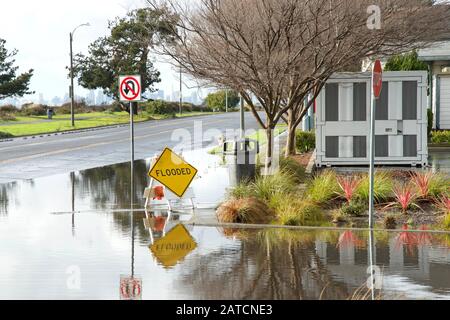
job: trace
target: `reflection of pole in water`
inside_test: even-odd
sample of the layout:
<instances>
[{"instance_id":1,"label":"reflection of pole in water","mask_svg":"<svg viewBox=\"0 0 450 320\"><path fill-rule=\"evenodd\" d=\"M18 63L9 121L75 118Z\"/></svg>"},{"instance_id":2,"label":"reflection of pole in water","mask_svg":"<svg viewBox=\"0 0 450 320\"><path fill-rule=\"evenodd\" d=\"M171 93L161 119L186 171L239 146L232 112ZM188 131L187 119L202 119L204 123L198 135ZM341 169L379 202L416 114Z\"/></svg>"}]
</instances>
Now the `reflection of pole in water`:
<instances>
[{"instance_id":1,"label":"reflection of pole in water","mask_svg":"<svg viewBox=\"0 0 450 320\"><path fill-rule=\"evenodd\" d=\"M370 288L371 292L372 300L375 300L375 284L376 280L375 267L374 244L374 230L370 228L369 235L369 254L370 274Z\"/></svg>"},{"instance_id":2,"label":"reflection of pole in water","mask_svg":"<svg viewBox=\"0 0 450 320\"><path fill-rule=\"evenodd\" d=\"M71 181L71 186L72 190L71 194L72 200L71 206L72 212L72 236L75 236L75 173L73 172L70 173Z\"/></svg>"},{"instance_id":3,"label":"reflection of pole in water","mask_svg":"<svg viewBox=\"0 0 450 320\"><path fill-rule=\"evenodd\" d=\"M134 277L134 215L133 211L134 207L134 118L133 120L134 113L133 104L134 103L130 102L130 140L131 148L130 175L130 203L131 215L130 213L131 225L132 245L131 252L131 276Z\"/></svg>"}]
</instances>

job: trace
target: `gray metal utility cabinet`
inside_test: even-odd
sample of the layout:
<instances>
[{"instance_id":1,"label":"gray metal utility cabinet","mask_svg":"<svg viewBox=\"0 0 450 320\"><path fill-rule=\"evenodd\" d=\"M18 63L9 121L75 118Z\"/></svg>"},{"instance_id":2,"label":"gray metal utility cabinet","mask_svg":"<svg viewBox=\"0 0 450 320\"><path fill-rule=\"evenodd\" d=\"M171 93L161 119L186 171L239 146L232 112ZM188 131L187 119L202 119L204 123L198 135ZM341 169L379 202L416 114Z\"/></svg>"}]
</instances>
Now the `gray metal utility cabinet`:
<instances>
[{"instance_id":1,"label":"gray metal utility cabinet","mask_svg":"<svg viewBox=\"0 0 450 320\"><path fill-rule=\"evenodd\" d=\"M317 167L332 166L350 166L369 165L370 108L371 104L371 73L339 73L332 76L323 89L317 100L316 125L316 142L317 154L316 163ZM423 71L411 72L384 72L383 77L383 88L376 107L376 130L375 135L376 165L391 165L428 166L427 125L427 72Z\"/></svg>"}]
</instances>

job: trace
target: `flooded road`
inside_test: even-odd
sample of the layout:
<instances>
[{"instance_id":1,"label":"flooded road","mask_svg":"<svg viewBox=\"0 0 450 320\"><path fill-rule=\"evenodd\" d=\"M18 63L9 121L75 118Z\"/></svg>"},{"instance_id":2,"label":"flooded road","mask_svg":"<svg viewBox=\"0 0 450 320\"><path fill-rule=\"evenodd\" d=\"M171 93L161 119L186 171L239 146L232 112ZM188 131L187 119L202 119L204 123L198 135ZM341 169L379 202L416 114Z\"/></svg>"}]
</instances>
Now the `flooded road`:
<instances>
[{"instance_id":1,"label":"flooded road","mask_svg":"<svg viewBox=\"0 0 450 320\"><path fill-rule=\"evenodd\" d=\"M186 221L193 217L189 215L159 216L164 223L157 237L144 224L145 212L112 212L108 210L130 208L129 164L125 163L86 171L0 185L0 299L120 299L120 278L132 275L142 280L142 299L348 299L367 283L369 260L369 234L365 232L266 229L262 230L232 229L186 226L194 245L168 258L160 256L154 247L159 238L170 233L180 220ZM375 232L373 252L377 267L377 284L376 297L380 299L450 299L450 235L423 233L395 233ZM201 201L200 206L211 207L223 198L224 192L229 183L228 171L220 166L220 158L197 153L186 154L186 159L198 167L200 176L193 183L194 192ZM142 192L149 182L147 176L149 161L137 161L134 202L135 208L143 208ZM51 214L73 210L81 212L74 214ZM213 209L202 211L213 216ZM177 250L176 243L168 246Z\"/></svg>"}]
</instances>

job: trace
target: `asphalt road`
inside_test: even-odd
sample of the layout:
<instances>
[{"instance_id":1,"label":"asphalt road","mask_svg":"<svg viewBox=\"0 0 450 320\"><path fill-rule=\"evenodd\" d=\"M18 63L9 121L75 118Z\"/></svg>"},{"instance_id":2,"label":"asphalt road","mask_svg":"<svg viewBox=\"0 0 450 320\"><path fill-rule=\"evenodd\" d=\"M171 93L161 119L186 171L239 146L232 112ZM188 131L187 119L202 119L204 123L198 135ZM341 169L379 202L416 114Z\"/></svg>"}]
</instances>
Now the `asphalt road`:
<instances>
[{"instance_id":1,"label":"asphalt road","mask_svg":"<svg viewBox=\"0 0 450 320\"><path fill-rule=\"evenodd\" d=\"M6 183L18 180L29 179L110 165L130 161L130 133L129 126L117 126L117 127L65 134L39 136L32 138L19 138L4 142L0 142L0 183ZM228 114L156 121L135 124L135 160L150 158L166 147L176 148L181 146L186 149L206 147L217 141L220 132L224 135L229 129L235 132L240 128L239 113L228 113ZM251 113L246 113L246 129L258 129L259 127L255 119Z\"/></svg>"}]
</instances>

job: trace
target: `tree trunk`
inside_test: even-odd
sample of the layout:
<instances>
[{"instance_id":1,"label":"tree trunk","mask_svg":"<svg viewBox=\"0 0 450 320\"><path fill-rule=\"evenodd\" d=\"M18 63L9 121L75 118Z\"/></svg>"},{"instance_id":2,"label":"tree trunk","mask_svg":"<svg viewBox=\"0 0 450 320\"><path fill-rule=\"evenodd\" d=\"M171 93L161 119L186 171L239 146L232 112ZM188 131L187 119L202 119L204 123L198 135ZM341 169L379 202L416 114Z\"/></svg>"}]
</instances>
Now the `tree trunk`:
<instances>
[{"instance_id":1,"label":"tree trunk","mask_svg":"<svg viewBox=\"0 0 450 320\"><path fill-rule=\"evenodd\" d=\"M273 136L273 129L269 127L269 129L266 129L267 143L267 150L265 162L265 173L267 176L270 172L270 169L272 164L273 150L273 143L274 145Z\"/></svg>"},{"instance_id":2,"label":"tree trunk","mask_svg":"<svg viewBox=\"0 0 450 320\"><path fill-rule=\"evenodd\" d=\"M285 152L285 156L288 157L296 154L296 131L297 127L295 125L295 120L294 111L289 109L288 114L288 133Z\"/></svg>"}]
</instances>

